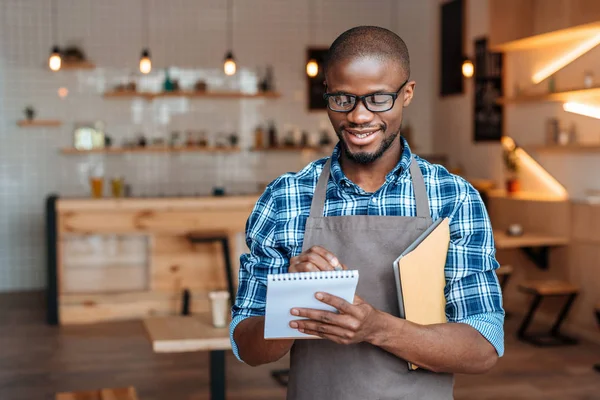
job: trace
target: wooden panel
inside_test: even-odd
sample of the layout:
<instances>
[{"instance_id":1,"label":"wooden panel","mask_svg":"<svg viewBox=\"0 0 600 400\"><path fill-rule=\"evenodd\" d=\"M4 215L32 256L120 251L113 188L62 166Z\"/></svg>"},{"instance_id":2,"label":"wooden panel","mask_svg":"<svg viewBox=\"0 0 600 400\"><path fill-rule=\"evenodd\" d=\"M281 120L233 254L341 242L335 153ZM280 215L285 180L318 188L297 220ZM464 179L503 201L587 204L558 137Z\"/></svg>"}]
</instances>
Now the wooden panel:
<instances>
[{"instance_id":1,"label":"wooden panel","mask_svg":"<svg viewBox=\"0 0 600 400\"><path fill-rule=\"evenodd\" d=\"M600 229L597 228L600 226L600 205L596 205L581 203L572 203L571 210L572 219L571 234L574 239L583 242L597 242L600 246Z\"/></svg>"},{"instance_id":2,"label":"wooden panel","mask_svg":"<svg viewBox=\"0 0 600 400\"><path fill-rule=\"evenodd\" d=\"M533 26L534 30L533 34L537 35L559 30L569 28L569 4L570 0L534 0L533 15L534 13Z\"/></svg>"},{"instance_id":3,"label":"wooden panel","mask_svg":"<svg viewBox=\"0 0 600 400\"><path fill-rule=\"evenodd\" d=\"M490 27L489 40L490 46L496 46L501 44L530 36L534 34L533 29L533 0L489 0L489 21Z\"/></svg>"},{"instance_id":4,"label":"wooden panel","mask_svg":"<svg viewBox=\"0 0 600 400\"><path fill-rule=\"evenodd\" d=\"M130 265L112 265L98 268L65 268L63 272L61 283L61 293L102 293L126 291L138 291L147 290L148 286L148 274L146 266Z\"/></svg>"},{"instance_id":5,"label":"wooden panel","mask_svg":"<svg viewBox=\"0 0 600 400\"><path fill-rule=\"evenodd\" d=\"M569 15L570 19L570 25L574 26L596 22L600 20L600 1L596 0L569 0L570 11Z\"/></svg>"},{"instance_id":6,"label":"wooden panel","mask_svg":"<svg viewBox=\"0 0 600 400\"><path fill-rule=\"evenodd\" d=\"M161 353L186 352L212 350L226 350L231 349L231 345L228 328L216 328L212 325L210 314L206 314L192 317L162 317L145 319L144 324L153 346L153 351Z\"/></svg>"},{"instance_id":7,"label":"wooden panel","mask_svg":"<svg viewBox=\"0 0 600 400\"><path fill-rule=\"evenodd\" d=\"M71 211L63 213L59 218L58 227L60 233L67 234L113 233L117 234L128 233L158 233L185 234L192 230L243 231L249 214L248 210L241 211L235 210L215 210L210 212L192 211L127 211L116 212L79 212Z\"/></svg>"},{"instance_id":8,"label":"wooden panel","mask_svg":"<svg viewBox=\"0 0 600 400\"><path fill-rule=\"evenodd\" d=\"M207 251L201 251L178 254L153 254L151 263L150 282L150 286L151 290L163 290L167 291L178 290L185 288L210 290L226 288L226 280L224 270L224 266L220 246L210 244L202 245Z\"/></svg>"},{"instance_id":9,"label":"wooden panel","mask_svg":"<svg viewBox=\"0 0 600 400\"><path fill-rule=\"evenodd\" d=\"M227 210L238 209L251 210L259 197L255 195L241 196L228 196L224 197L208 196L204 197L158 198L125 198L77 199L59 199L57 203L57 210L62 214L71 211L99 211L112 212L128 210L145 211L149 210L158 211L181 210L208 211L206 210Z\"/></svg>"},{"instance_id":10,"label":"wooden panel","mask_svg":"<svg viewBox=\"0 0 600 400\"><path fill-rule=\"evenodd\" d=\"M528 232L520 236L508 236L505 232L499 231L494 231L494 238L497 249L505 249L526 247L547 246L559 246L568 244L569 240L568 236L555 236Z\"/></svg>"},{"instance_id":11,"label":"wooden panel","mask_svg":"<svg viewBox=\"0 0 600 400\"><path fill-rule=\"evenodd\" d=\"M108 388L97 390L89 391L67 392L57 393L54 400L138 400L137 391L132 387L127 388Z\"/></svg>"},{"instance_id":12,"label":"wooden panel","mask_svg":"<svg viewBox=\"0 0 600 400\"><path fill-rule=\"evenodd\" d=\"M60 323L65 325L94 323L104 321L129 320L137 320L141 318L153 316L164 316L180 314L182 307L182 293L165 293L157 292L143 292L108 294L63 295L59 296L60 308ZM205 313L209 311L208 293L203 291L191 291L190 312L195 313Z\"/></svg>"},{"instance_id":13,"label":"wooden panel","mask_svg":"<svg viewBox=\"0 0 600 400\"><path fill-rule=\"evenodd\" d=\"M520 224L524 229L525 233L530 232L540 234L545 234L562 237L569 235L570 217L570 203L566 201L532 201L490 196L488 203L488 209L494 229L504 231L512 224Z\"/></svg>"}]
</instances>

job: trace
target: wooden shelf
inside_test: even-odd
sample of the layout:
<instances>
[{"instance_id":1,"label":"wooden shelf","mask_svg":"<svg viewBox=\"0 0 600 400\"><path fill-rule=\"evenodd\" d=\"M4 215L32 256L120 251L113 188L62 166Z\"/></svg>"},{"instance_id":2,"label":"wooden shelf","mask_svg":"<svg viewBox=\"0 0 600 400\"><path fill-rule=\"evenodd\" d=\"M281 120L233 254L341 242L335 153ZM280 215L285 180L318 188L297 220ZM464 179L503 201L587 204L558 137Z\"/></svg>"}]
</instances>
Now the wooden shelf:
<instances>
[{"instance_id":1,"label":"wooden shelf","mask_svg":"<svg viewBox=\"0 0 600 400\"><path fill-rule=\"evenodd\" d=\"M35 120L23 120L17 121L17 125L20 127L58 127L62 125L62 122L58 120L37 120L33 119Z\"/></svg>"},{"instance_id":2,"label":"wooden shelf","mask_svg":"<svg viewBox=\"0 0 600 400\"><path fill-rule=\"evenodd\" d=\"M92 63L88 61L82 61L78 62L63 62L60 70L92 70L96 68L95 64Z\"/></svg>"},{"instance_id":3,"label":"wooden shelf","mask_svg":"<svg viewBox=\"0 0 600 400\"><path fill-rule=\"evenodd\" d=\"M531 150L540 153L591 153L600 152L600 144L572 144L570 145L553 145L535 146L531 147Z\"/></svg>"},{"instance_id":4,"label":"wooden shelf","mask_svg":"<svg viewBox=\"0 0 600 400\"><path fill-rule=\"evenodd\" d=\"M499 44L490 46L490 50L496 52L507 52L529 50L552 46L571 41L587 39L594 35L600 33L600 23L592 23L590 24L580 25L570 28L558 30L552 32L536 35Z\"/></svg>"},{"instance_id":5,"label":"wooden shelf","mask_svg":"<svg viewBox=\"0 0 600 400\"><path fill-rule=\"evenodd\" d=\"M598 87L573 89L557 92L541 94L523 95L511 98L501 98L497 99L497 104L513 104L533 102L563 102L592 97L600 97L600 86L596 86Z\"/></svg>"},{"instance_id":6,"label":"wooden shelf","mask_svg":"<svg viewBox=\"0 0 600 400\"><path fill-rule=\"evenodd\" d=\"M241 151L239 147L183 147L179 148L163 147L158 147L148 146L150 147L136 148L122 148L114 147L101 149L83 150L79 150L75 148L62 148L60 153L69 155L78 154L119 154L132 153L136 154L155 153L191 153L195 152L206 153L233 153Z\"/></svg>"},{"instance_id":7,"label":"wooden shelf","mask_svg":"<svg viewBox=\"0 0 600 400\"><path fill-rule=\"evenodd\" d=\"M244 99L267 98L279 98L281 93L273 92L268 92L252 94L248 93L235 92L187 91L163 92L158 93L142 92L120 91L114 91L103 94L105 98L143 98L149 100L156 98L171 97L200 98L234 99Z\"/></svg>"}]
</instances>

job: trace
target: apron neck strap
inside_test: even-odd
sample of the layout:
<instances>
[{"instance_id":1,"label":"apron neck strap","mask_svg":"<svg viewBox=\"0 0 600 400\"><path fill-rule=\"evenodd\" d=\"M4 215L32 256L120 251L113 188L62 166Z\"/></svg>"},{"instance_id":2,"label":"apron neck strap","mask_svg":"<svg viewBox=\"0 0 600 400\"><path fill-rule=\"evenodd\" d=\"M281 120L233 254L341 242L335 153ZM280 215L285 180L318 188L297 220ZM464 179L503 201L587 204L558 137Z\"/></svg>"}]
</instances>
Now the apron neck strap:
<instances>
[{"instance_id":1,"label":"apron neck strap","mask_svg":"<svg viewBox=\"0 0 600 400\"><path fill-rule=\"evenodd\" d=\"M413 189L415 194L417 210L417 217L431 218L428 198L422 173L415 158L411 158L410 172L413 182ZM329 180L331 164L331 157L326 161L317 183L311 205L310 218L323 217L324 213L324 206L326 198L328 180Z\"/></svg>"},{"instance_id":2,"label":"apron neck strap","mask_svg":"<svg viewBox=\"0 0 600 400\"><path fill-rule=\"evenodd\" d=\"M311 205L310 218L323 217L325 200L326 199L327 185L330 175L331 157L326 162L321 173L317 183Z\"/></svg>"},{"instance_id":3,"label":"apron neck strap","mask_svg":"<svg viewBox=\"0 0 600 400\"><path fill-rule=\"evenodd\" d=\"M417 217L431 218L428 198L423 176L420 168L416 159L417 158L411 157L410 171L413 183L413 188L415 195L417 211Z\"/></svg>"}]
</instances>

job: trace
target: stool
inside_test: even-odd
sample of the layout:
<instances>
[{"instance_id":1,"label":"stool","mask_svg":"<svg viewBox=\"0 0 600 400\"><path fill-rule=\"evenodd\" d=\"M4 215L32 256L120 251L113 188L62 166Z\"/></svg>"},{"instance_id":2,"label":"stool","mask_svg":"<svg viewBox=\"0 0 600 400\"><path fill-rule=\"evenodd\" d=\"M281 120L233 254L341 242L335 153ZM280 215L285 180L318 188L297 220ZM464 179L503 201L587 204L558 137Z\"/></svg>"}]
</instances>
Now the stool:
<instances>
[{"instance_id":1,"label":"stool","mask_svg":"<svg viewBox=\"0 0 600 400\"><path fill-rule=\"evenodd\" d=\"M69 392L57 393L54 400L139 400L136 391L134 387L127 387L125 388L111 388L89 391Z\"/></svg>"},{"instance_id":2,"label":"stool","mask_svg":"<svg viewBox=\"0 0 600 400\"><path fill-rule=\"evenodd\" d=\"M595 312L596 319L599 327L600 327L600 305L599 303L596 307ZM600 372L600 363L594 365L594 369L598 372Z\"/></svg>"},{"instance_id":3,"label":"stool","mask_svg":"<svg viewBox=\"0 0 600 400\"><path fill-rule=\"evenodd\" d=\"M223 232L191 232L186 235L189 242L193 244L202 243L207 243L220 242L222 245L222 251L228 288L230 305L233 306L235 297L233 279L230 255L229 240L227 234ZM190 293L188 289L184 289L183 298L182 315L189 315Z\"/></svg>"},{"instance_id":4,"label":"stool","mask_svg":"<svg viewBox=\"0 0 600 400\"><path fill-rule=\"evenodd\" d=\"M531 305L518 331L517 336L520 340L539 346L552 346L576 344L577 340L564 335L560 333L560 326L567 315L579 291L577 287L567 282L555 280L546 280L527 282L519 285L520 291L534 295ZM528 327L533 319L535 313L541 302L544 297L566 297L566 301L563 307L560 311L554 323L548 333L535 335L526 333Z\"/></svg>"},{"instance_id":5,"label":"stool","mask_svg":"<svg viewBox=\"0 0 600 400\"><path fill-rule=\"evenodd\" d=\"M502 265L495 271L499 279L501 288L504 291L513 271L513 267L510 265Z\"/></svg>"}]
</instances>

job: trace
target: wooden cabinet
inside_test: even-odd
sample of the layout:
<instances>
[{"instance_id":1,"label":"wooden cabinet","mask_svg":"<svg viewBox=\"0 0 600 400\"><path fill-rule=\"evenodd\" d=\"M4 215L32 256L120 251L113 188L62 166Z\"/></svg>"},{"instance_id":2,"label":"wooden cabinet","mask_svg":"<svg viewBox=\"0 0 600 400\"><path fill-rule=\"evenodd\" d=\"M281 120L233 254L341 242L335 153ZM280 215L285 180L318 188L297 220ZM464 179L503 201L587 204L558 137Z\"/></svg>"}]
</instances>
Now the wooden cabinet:
<instances>
[{"instance_id":1,"label":"wooden cabinet","mask_svg":"<svg viewBox=\"0 0 600 400\"><path fill-rule=\"evenodd\" d=\"M593 28L600 29L600 1L596 0L490 0L489 14L490 28L489 41L492 48L503 51L538 47L544 45L551 45L560 41L576 39L580 36L590 35L589 24L599 24Z\"/></svg>"}]
</instances>

